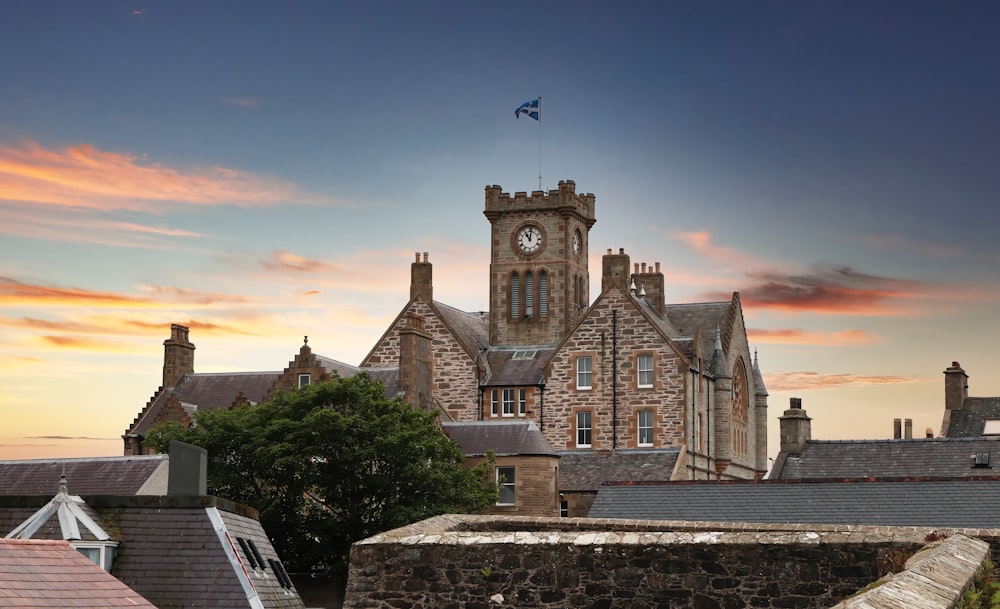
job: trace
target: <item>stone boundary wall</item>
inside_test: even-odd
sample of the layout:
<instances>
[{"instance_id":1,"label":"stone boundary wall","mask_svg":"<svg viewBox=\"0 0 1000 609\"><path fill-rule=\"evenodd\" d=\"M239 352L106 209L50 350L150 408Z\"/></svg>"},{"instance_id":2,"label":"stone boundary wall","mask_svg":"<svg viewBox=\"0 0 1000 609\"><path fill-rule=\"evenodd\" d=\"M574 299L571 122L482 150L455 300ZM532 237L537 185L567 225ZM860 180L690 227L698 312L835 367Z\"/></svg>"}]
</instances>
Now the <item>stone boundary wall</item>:
<instances>
[{"instance_id":1,"label":"stone boundary wall","mask_svg":"<svg viewBox=\"0 0 1000 609\"><path fill-rule=\"evenodd\" d=\"M986 542L961 535L956 535L941 542L931 543L908 560L903 571L885 576L874 585L837 605L834 609L895 609L902 606L911 609L953 609L959 605L965 592L973 582L990 557L990 547Z\"/></svg>"},{"instance_id":2,"label":"stone boundary wall","mask_svg":"<svg viewBox=\"0 0 1000 609\"><path fill-rule=\"evenodd\" d=\"M820 609L832 606L900 567L904 558L916 554L931 540L960 533L1000 539L1000 531L949 531L918 527L793 525L447 515L434 518L357 542L353 547L344 609L392 608L397 609L480 609L589 607L595 609L672 607L702 609ZM887 592L920 578L919 574L896 578Z\"/></svg>"}]
</instances>

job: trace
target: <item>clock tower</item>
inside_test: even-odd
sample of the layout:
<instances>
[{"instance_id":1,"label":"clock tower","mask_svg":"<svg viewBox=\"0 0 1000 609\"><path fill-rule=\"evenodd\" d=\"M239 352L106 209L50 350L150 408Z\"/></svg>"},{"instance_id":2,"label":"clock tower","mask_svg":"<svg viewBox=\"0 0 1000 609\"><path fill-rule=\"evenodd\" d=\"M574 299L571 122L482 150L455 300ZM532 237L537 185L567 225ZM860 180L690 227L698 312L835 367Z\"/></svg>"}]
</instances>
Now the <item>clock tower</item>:
<instances>
[{"instance_id":1,"label":"clock tower","mask_svg":"<svg viewBox=\"0 0 1000 609\"><path fill-rule=\"evenodd\" d=\"M589 269L588 265L589 231L595 222L594 209L595 197L591 194L576 194L574 181L560 181L556 190L526 192L505 193L496 185L486 187L485 215L491 224L490 304L490 344L495 345L542 345L559 343L576 323L589 301Z\"/></svg>"}]
</instances>

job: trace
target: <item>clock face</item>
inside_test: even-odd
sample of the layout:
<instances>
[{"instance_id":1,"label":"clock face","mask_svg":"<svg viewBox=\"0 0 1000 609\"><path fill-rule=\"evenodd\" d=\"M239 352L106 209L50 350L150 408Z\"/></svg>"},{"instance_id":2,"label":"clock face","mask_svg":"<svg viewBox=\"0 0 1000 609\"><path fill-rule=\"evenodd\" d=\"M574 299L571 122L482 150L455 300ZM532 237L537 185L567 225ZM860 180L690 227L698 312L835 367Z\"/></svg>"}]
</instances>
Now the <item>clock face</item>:
<instances>
[{"instance_id":1,"label":"clock face","mask_svg":"<svg viewBox=\"0 0 1000 609\"><path fill-rule=\"evenodd\" d=\"M542 245L542 233L537 227L530 225L522 227L517 235L516 242L519 249L526 254L532 254L538 252Z\"/></svg>"},{"instance_id":2,"label":"clock face","mask_svg":"<svg viewBox=\"0 0 1000 609\"><path fill-rule=\"evenodd\" d=\"M575 256L579 256L582 251L582 237L581 233L578 228L573 234L572 241L572 250Z\"/></svg>"}]
</instances>

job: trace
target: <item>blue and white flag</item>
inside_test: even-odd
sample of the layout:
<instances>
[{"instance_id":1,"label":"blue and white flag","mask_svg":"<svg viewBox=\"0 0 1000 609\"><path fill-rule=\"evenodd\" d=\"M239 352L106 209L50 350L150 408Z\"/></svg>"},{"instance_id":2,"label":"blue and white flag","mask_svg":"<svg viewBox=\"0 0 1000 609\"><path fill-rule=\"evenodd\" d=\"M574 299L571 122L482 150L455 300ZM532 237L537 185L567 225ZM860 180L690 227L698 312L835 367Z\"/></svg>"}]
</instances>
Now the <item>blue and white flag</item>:
<instances>
[{"instance_id":1,"label":"blue and white flag","mask_svg":"<svg viewBox=\"0 0 1000 609\"><path fill-rule=\"evenodd\" d=\"M515 112L515 118L519 119L521 115L525 115L535 120L539 120L539 99L535 99L530 101L526 101L517 108Z\"/></svg>"}]
</instances>

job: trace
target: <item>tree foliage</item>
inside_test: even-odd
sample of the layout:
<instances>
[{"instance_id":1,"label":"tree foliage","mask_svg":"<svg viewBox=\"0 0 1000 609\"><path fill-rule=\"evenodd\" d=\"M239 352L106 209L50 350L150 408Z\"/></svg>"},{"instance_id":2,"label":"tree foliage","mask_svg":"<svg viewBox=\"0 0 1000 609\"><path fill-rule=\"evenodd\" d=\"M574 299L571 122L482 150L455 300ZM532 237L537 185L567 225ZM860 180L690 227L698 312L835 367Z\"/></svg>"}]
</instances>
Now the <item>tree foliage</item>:
<instances>
[{"instance_id":1,"label":"tree foliage","mask_svg":"<svg viewBox=\"0 0 1000 609\"><path fill-rule=\"evenodd\" d=\"M262 522L280 555L293 571L326 570L344 575L351 542L442 513L467 513L486 507L497 499L490 462L473 468L464 467L464 454L436 427L436 414L415 409L400 400L385 398L382 385L363 373L282 393L262 405L199 411L191 428L169 423L153 428L143 443L165 453L171 438L204 447L208 452L208 492L258 508Z\"/></svg>"}]
</instances>

